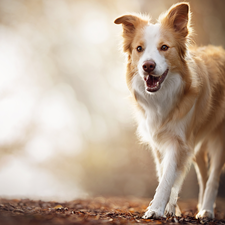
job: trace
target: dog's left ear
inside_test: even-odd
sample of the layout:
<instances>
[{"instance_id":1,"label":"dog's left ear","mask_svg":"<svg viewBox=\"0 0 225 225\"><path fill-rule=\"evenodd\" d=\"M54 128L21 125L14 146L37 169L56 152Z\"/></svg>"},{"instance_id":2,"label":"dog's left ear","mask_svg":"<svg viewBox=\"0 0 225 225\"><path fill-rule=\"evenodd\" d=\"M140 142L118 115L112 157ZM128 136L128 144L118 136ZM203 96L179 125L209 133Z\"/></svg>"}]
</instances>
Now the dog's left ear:
<instances>
[{"instance_id":1,"label":"dog's left ear","mask_svg":"<svg viewBox=\"0 0 225 225\"><path fill-rule=\"evenodd\" d=\"M182 36L186 37L188 34L188 23L190 19L190 15L189 8L190 8L188 3L184 2L185 3L179 3L174 5L169 9L165 18L163 19L168 21L171 26L173 26L173 27L175 31L180 33Z\"/></svg>"}]
</instances>

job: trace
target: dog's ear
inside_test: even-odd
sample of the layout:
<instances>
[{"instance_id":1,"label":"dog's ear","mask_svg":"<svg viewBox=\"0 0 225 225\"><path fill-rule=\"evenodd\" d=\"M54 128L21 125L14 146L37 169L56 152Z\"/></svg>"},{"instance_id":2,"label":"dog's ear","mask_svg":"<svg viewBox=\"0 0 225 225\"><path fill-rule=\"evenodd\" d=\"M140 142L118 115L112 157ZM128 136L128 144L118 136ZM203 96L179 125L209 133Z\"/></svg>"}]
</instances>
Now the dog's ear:
<instances>
[{"instance_id":1,"label":"dog's ear","mask_svg":"<svg viewBox=\"0 0 225 225\"><path fill-rule=\"evenodd\" d=\"M136 16L132 15L126 15L122 16L118 18L113 22L116 24L122 24L123 26L124 32L129 33L131 33L135 31L135 28L139 20L140 19Z\"/></svg>"},{"instance_id":2,"label":"dog's ear","mask_svg":"<svg viewBox=\"0 0 225 225\"><path fill-rule=\"evenodd\" d=\"M126 52L129 50L133 39L136 31L139 26L144 23L144 24L148 24L146 23L148 22L142 19L137 16L133 15L125 15L118 18L113 22L116 24L122 24L123 28L123 35L122 35L124 39L123 45L123 49L125 53Z\"/></svg>"},{"instance_id":3,"label":"dog's ear","mask_svg":"<svg viewBox=\"0 0 225 225\"><path fill-rule=\"evenodd\" d=\"M171 27L172 25L175 31L180 33L182 36L186 37L188 34L188 24L190 19L189 4L185 2L181 3L179 3L172 6L168 11L165 17L164 18L164 22L165 20L169 23Z\"/></svg>"}]
</instances>

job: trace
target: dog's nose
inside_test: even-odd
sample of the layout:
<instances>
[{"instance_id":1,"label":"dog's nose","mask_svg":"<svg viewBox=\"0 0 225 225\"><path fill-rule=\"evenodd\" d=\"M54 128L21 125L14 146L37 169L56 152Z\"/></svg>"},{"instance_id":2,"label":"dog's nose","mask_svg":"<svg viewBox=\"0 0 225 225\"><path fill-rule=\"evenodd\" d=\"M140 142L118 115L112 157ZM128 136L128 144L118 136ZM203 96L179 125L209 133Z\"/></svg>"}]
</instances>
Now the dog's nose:
<instances>
[{"instance_id":1,"label":"dog's nose","mask_svg":"<svg viewBox=\"0 0 225 225\"><path fill-rule=\"evenodd\" d=\"M152 72L155 68L156 64L153 60L147 60L149 61L145 61L142 66L143 70L148 73Z\"/></svg>"}]
</instances>

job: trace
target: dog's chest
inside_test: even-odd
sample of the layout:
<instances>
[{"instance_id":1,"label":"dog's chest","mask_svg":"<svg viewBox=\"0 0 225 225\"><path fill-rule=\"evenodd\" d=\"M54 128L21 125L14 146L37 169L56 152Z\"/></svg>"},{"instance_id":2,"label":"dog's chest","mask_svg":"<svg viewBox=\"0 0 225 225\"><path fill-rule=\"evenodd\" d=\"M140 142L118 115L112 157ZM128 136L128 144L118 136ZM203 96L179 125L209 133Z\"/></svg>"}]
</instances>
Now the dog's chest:
<instances>
[{"instance_id":1,"label":"dog's chest","mask_svg":"<svg viewBox=\"0 0 225 225\"><path fill-rule=\"evenodd\" d=\"M144 96L140 96L136 99L144 112L141 117L140 116L138 123L138 131L143 141L149 143L155 148L159 148L159 145L158 134L164 130L169 130L174 131L175 129L174 128L175 124L173 122L169 122L165 124L164 123L172 109L174 104L173 103L170 99L165 99L165 101L158 101L158 99L150 98L146 97L146 95Z\"/></svg>"},{"instance_id":2,"label":"dog's chest","mask_svg":"<svg viewBox=\"0 0 225 225\"><path fill-rule=\"evenodd\" d=\"M174 79L167 83L165 81L165 84L160 91L153 95L146 93L144 85L142 80L137 76L133 80L133 86L136 99L139 104L143 110L143 115L139 118L139 122L138 131L143 141L149 143L156 148L161 148L162 144L164 145L160 139L158 138L160 133L166 133L168 136L173 135L180 136L184 141L186 138L186 129L191 117L193 110L192 110L181 120L168 120L170 114L176 105L177 99L180 93L180 86L176 85L181 83L179 82L173 82L173 80L179 81L178 79ZM170 84L174 84L172 90Z\"/></svg>"},{"instance_id":3,"label":"dog's chest","mask_svg":"<svg viewBox=\"0 0 225 225\"><path fill-rule=\"evenodd\" d=\"M146 142L152 146L153 148L157 148L158 150L162 152L165 150L169 143L167 143L168 141L173 140L173 137L178 137L185 142L186 142L187 138L187 129L190 123L194 109L194 106L187 115L183 118L179 120L171 120L166 122L162 120L160 116L157 115L153 112L148 112L148 114L144 116L140 119L138 129L139 133L142 138L142 141Z\"/></svg>"}]
</instances>

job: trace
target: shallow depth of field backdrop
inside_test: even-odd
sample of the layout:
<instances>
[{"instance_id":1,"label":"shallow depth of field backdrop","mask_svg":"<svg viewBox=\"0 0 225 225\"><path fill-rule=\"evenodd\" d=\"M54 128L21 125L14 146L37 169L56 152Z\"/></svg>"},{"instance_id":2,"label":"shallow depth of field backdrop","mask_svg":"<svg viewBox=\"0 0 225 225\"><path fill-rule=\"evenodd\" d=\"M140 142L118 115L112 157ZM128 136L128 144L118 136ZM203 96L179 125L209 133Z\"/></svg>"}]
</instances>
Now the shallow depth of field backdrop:
<instances>
[{"instance_id":1,"label":"shallow depth of field backdrop","mask_svg":"<svg viewBox=\"0 0 225 225\"><path fill-rule=\"evenodd\" d=\"M0 197L27 197L39 199L71 200L75 198L93 195L131 195L143 197L152 197L157 184L153 160L150 153L145 146L139 145L135 132L135 123L133 119L133 109L129 101L129 94L125 81L125 58L119 49L120 35L122 30L121 26L113 24L115 18L127 12L135 12L150 13L155 22L157 16L178 1L172 0L81 0L0 0L0 185ZM194 40L199 45L212 44L225 46L225 0L191 0L192 20L196 33ZM181 198L197 198L198 187L195 172L192 168L185 181L181 194ZM225 180L224 174L221 178L219 195L224 198Z\"/></svg>"}]
</instances>

